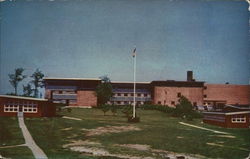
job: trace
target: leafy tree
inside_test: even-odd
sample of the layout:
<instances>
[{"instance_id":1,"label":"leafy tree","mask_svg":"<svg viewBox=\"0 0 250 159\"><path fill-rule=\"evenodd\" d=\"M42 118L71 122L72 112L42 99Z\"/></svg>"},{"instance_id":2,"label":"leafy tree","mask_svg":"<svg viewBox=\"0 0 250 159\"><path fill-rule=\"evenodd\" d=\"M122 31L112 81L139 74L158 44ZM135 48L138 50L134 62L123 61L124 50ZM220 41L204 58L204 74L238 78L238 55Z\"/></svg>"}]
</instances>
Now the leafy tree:
<instances>
[{"instance_id":1,"label":"leafy tree","mask_svg":"<svg viewBox=\"0 0 250 159\"><path fill-rule=\"evenodd\" d=\"M113 94L112 90L112 86L110 80L107 76L101 76L103 77L99 77L101 78L101 82L97 87L95 93L97 97L98 103L98 105L101 105L107 103L107 101L111 98Z\"/></svg>"},{"instance_id":2,"label":"leafy tree","mask_svg":"<svg viewBox=\"0 0 250 159\"><path fill-rule=\"evenodd\" d=\"M25 85L27 86L23 85L23 96L30 97L31 97L34 90L32 89L31 84L30 84Z\"/></svg>"},{"instance_id":3,"label":"leafy tree","mask_svg":"<svg viewBox=\"0 0 250 159\"><path fill-rule=\"evenodd\" d=\"M179 116L183 118L188 118L186 119L192 120L194 112L193 107L191 103L185 96L181 96L179 99L179 104L176 105L176 109L174 113L177 116Z\"/></svg>"},{"instance_id":4,"label":"leafy tree","mask_svg":"<svg viewBox=\"0 0 250 159\"><path fill-rule=\"evenodd\" d=\"M24 69L22 68L19 68L15 69L15 70L13 74L8 74L8 75L10 79L9 81L12 86L13 86L15 91L14 95L17 95L17 90L19 82L20 82L25 78L28 76L24 75L23 76Z\"/></svg>"},{"instance_id":5,"label":"leafy tree","mask_svg":"<svg viewBox=\"0 0 250 159\"><path fill-rule=\"evenodd\" d=\"M32 79L31 83L34 85L34 97L38 97L38 88L40 88L44 87L43 79L44 75L39 69L35 69L37 70L30 76Z\"/></svg>"}]
</instances>

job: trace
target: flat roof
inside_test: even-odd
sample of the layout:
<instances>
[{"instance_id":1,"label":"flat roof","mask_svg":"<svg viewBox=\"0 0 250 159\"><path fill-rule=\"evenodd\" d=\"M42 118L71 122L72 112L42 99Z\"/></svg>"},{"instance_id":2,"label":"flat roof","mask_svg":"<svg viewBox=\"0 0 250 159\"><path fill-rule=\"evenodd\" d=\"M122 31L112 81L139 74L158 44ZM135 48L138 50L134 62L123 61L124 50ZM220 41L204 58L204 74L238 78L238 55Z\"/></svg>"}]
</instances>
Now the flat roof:
<instances>
[{"instance_id":1,"label":"flat roof","mask_svg":"<svg viewBox=\"0 0 250 159\"><path fill-rule=\"evenodd\" d=\"M128 81L111 81L111 83L124 83L133 84L134 82ZM135 82L136 84L150 84L152 82Z\"/></svg>"},{"instance_id":2,"label":"flat roof","mask_svg":"<svg viewBox=\"0 0 250 159\"><path fill-rule=\"evenodd\" d=\"M250 113L250 111L241 111L237 112L203 112L203 114L215 114L228 115L233 115L242 114L246 114Z\"/></svg>"},{"instance_id":3,"label":"flat roof","mask_svg":"<svg viewBox=\"0 0 250 159\"><path fill-rule=\"evenodd\" d=\"M96 78L66 78L52 77L45 77L44 80L96 80L100 81L102 79Z\"/></svg>"},{"instance_id":4,"label":"flat roof","mask_svg":"<svg viewBox=\"0 0 250 159\"><path fill-rule=\"evenodd\" d=\"M48 101L48 99L37 98L29 97L18 96L6 95L0 95L0 97L7 98L19 99L30 100L43 101Z\"/></svg>"}]
</instances>

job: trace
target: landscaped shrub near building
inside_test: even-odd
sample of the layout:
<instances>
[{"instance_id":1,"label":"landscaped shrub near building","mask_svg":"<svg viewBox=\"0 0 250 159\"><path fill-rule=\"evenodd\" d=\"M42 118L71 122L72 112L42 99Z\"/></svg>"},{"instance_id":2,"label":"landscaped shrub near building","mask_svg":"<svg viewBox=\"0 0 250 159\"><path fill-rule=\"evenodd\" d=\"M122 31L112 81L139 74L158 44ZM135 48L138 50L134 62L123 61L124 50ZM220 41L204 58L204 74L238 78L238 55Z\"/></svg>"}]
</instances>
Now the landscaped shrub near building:
<instances>
[{"instance_id":1,"label":"landscaped shrub near building","mask_svg":"<svg viewBox=\"0 0 250 159\"><path fill-rule=\"evenodd\" d=\"M117 114L118 106L116 105L110 105L110 109L114 116L118 115Z\"/></svg>"},{"instance_id":2,"label":"landscaped shrub near building","mask_svg":"<svg viewBox=\"0 0 250 159\"><path fill-rule=\"evenodd\" d=\"M188 120L192 120L194 118L199 118L203 116L201 115L193 109L193 107L191 103L186 97L182 96L179 99L179 104L177 104L175 109L173 113L173 115L177 117L186 118Z\"/></svg>"},{"instance_id":3,"label":"landscaped shrub near building","mask_svg":"<svg viewBox=\"0 0 250 159\"><path fill-rule=\"evenodd\" d=\"M126 105L122 106L122 111L121 112L125 114L126 117L132 116L133 112L133 110L132 105Z\"/></svg>"},{"instance_id":4,"label":"landscaped shrub near building","mask_svg":"<svg viewBox=\"0 0 250 159\"><path fill-rule=\"evenodd\" d=\"M156 110L167 113L173 113L175 109L176 108L168 107L170 106L156 105L141 105L140 108L144 110Z\"/></svg>"},{"instance_id":5,"label":"landscaped shrub near building","mask_svg":"<svg viewBox=\"0 0 250 159\"><path fill-rule=\"evenodd\" d=\"M104 104L100 106L100 107L104 114L105 117L106 113L107 112L110 110L110 105Z\"/></svg>"}]
</instances>

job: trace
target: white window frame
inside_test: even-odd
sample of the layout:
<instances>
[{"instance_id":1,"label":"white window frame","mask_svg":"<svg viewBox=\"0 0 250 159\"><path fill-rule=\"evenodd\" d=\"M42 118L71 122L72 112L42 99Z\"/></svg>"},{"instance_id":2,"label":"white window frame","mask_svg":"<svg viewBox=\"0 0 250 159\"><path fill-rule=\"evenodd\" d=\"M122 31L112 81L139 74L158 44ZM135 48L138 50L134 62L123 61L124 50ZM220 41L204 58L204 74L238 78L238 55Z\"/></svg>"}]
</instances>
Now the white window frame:
<instances>
[{"instance_id":1,"label":"white window frame","mask_svg":"<svg viewBox=\"0 0 250 159\"><path fill-rule=\"evenodd\" d=\"M231 122L234 123L246 123L246 117L233 117L232 119L231 117Z\"/></svg>"},{"instance_id":2,"label":"white window frame","mask_svg":"<svg viewBox=\"0 0 250 159\"><path fill-rule=\"evenodd\" d=\"M4 112L18 112L19 108L19 106L17 105L13 105L7 104L9 105L4 104Z\"/></svg>"},{"instance_id":3,"label":"white window frame","mask_svg":"<svg viewBox=\"0 0 250 159\"><path fill-rule=\"evenodd\" d=\"M22 112L27 113L37 113L38 107L37 109L37 104L33 102L27 102L27 105L23 105L22 110Z\"/></svg>"}]
</instances>

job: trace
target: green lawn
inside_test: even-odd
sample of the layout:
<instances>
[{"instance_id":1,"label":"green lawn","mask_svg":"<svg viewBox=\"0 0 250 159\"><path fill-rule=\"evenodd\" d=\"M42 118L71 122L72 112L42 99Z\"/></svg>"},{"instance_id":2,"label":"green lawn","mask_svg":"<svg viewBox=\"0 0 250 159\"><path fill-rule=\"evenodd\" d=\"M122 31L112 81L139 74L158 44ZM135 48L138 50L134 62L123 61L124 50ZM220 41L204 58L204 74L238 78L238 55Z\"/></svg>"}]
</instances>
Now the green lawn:
<instances>
[{"instance_id":1,"label":"green lawn","mask_svg":"<svg viewBox=\"0 0 250 159\"><path fill-rule=\"evenodd\" d=\"M158 149L180 153L195 154L203 156L207 158L216 158L237 159L247 157L250 151L250 129L229 129L221 128L201 123L201 120L195 120L188 123L216 130L230 133L234 138L223 137L211 132L186 126L179 124L180 121L187 122L186 120L170 117L168 114L157 111L147 110L137 110L141 118L141 122L136 124L131 124L127 123L127 119L123 117L123 114L119 112L117 116L113 116L110 112L105 117L100 109L82 109L76 108L69 112L63 112L60 114L64 115L84 119L80 121L60 118L61 117L49 118L26 118L25 122L34 139L40 147L44 150L48 157L53 159L58 158L72 158L93 159L99 157L90 156L69 150L68 148L63 148L63 144L69 144L71 140L93 141L101 144L96 146L102 148L112 153L118 153L123 155L127 154L135 156L152 156L157 158L161 157L146 151L141 151L130 148L120 147L116 144L135 144L150 145L152 149ZM83 129L92 129L105 126L128 126L132 125L141 129L140 131L132 131L92 136L87 136Z\"/></svg>"},{"instance_id":2,"label":"green lawn","mask_svg":"<svg viewBox=\"0 0 250 159\"><path fill-rule=\"evenodd\" d=\"M21 129L19 128L18 121L16 117L0 117L0 154L5 157L15 159L28 159L33 158L33 157L32 153L28 147L24 146L7 148L3 148L6 146L11 146L23 144L25 143L24 139L22 135Z\"/></svg>"}]
</instances>

